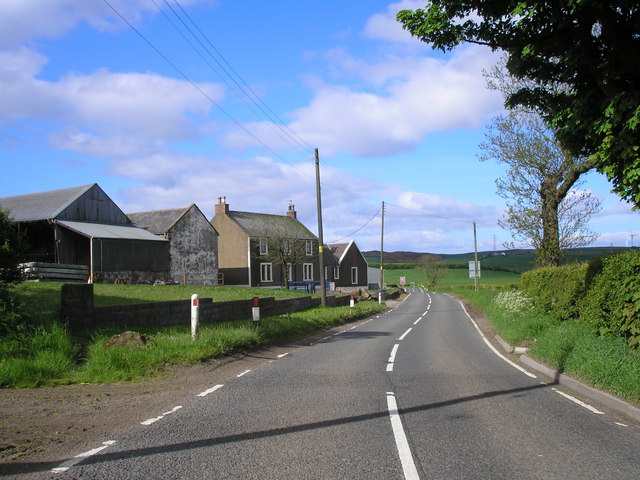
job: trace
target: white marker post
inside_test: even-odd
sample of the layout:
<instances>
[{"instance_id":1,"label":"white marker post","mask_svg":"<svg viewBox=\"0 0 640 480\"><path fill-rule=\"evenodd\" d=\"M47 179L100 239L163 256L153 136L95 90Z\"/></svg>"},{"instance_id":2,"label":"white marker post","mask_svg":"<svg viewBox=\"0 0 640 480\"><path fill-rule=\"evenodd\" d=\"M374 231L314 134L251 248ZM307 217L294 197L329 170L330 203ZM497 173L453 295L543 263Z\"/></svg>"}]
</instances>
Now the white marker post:
<instances>
[{"instance_id":1,"label":"white marker post","mask_svg":"<svg viewBox=\"0 0 640 480\"><path fill-rule=\"evenodd\" d=\"M351 295L350 298L350 308L354 308L354 300L355 300L353 295Z\"/></svg>"},{"instance_id":2,"label":"white marker post","mask_svg":"<svg viewBox=\"0 0 640 480\"><path fill-rule=\"evenodd\" d=\"M260 312L259 301L259 297L253 297L252 315L254 327L257 328L260 326Z\"/></svg>"},{"instance_id":3,"label":"white marker post","mask_svg":"<svg viewBox=\"0 0 640 480\"><path fill-rule=\"evenodd\" d=\"M199 302L197 293L191 296L191 336L194 342L197 338L197 333L199 321Z\"/></svg>"}]
</instances>

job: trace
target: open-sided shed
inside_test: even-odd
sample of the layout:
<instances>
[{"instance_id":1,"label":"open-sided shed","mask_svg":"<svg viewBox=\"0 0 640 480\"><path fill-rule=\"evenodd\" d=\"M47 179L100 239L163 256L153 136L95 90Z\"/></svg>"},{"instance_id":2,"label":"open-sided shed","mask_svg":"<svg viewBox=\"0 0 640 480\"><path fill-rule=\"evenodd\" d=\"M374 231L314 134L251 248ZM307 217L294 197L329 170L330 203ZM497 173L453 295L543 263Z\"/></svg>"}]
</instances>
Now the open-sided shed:
<instances>
[{"instance_id":1,"label":"open-sided shed","mask_svg":"<svg viewBox=\"0 0 640 480\"><path fill-rule=\"evenodd\" d=\"M91 281L120 281L130 283L144 281L167 280L169 264L168 241L134 226L130 220L97 184L0 198L0 209L7 211L26 240L20 247L20 255L23 262L41 262L53 264L85 265L88 269L88 276Z\"/></svg>"}]
</instances>

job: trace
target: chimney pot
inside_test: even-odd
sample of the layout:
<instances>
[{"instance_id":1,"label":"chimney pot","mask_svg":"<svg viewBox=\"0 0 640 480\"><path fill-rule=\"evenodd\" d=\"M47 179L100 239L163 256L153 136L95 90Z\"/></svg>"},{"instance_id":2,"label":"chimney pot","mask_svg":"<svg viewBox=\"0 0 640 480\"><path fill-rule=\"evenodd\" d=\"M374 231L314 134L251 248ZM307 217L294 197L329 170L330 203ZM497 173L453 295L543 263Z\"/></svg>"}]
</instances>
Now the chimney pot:
<instances>
[{"instance_id":1,"label":"chimney pot","mask_svg":"<svg viewBox=\"0 0 640 480\"><path fill-rule=\"evenodd\" d=\"M229 213L229 206L226 202L226 197L222 196L218 198L219 202L215 206L215 215L225 215Z\"/></svg>"}]
</instances>

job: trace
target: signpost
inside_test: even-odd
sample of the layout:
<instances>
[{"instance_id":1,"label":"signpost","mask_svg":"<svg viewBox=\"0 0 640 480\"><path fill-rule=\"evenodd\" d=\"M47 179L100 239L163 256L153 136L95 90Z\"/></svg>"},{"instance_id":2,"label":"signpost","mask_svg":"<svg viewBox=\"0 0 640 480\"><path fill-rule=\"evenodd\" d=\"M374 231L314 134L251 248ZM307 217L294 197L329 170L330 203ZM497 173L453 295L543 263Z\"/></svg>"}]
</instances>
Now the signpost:
<instances>
[{"instance_id":1,"label":"signpost","mask_svg":"<svg viewBox=\"0 0 640 480\"><path fill-rule=\"evenodd\" d=\"M472 279L476 279L476 263L477 265L477 278L481 278L481 274L480 261L476 262L474 261L469 261L469 278Z\"/></svg>"}]
</instances>

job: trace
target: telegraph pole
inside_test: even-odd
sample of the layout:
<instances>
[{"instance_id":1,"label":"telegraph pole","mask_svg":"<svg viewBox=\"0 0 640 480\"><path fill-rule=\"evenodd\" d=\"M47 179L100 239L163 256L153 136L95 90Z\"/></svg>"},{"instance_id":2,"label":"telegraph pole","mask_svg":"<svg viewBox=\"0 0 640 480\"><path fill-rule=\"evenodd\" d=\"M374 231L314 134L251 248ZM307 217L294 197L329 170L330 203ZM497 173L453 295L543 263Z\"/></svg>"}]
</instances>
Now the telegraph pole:
<instances>
[{"instance_id":1,"label":"telegraph pole","mask_svg":"<svg viewBox=\"0 0 640 480\"><path fill-rule=\"evenodd\" d=\"M315 148L315 160L316 182L317 212L318 222L319 254L319 274L321 291L321 305L326 307L326 284L324 268L323 249L324 246L323 241L322 214L321 201L320 180L318 148Z\"/></svg>"},{"instance_id":2,"label":"telegraph pole","mask_svg":"<svg viewBox=\"0 0 640 480\"><path fill-rule=\"evenodd\" d=\"M381 219L381 236L380 259L380 284L379 299L379 303L382 303L383 299L384 287L384 265L383 261L384 239L384 201L382 201L382 205L381 212L382 212Z\"/></svg>"},{"instance_id":3,"label":"telegraph pole","mask_svg":"<svg viewBox=\"0 0 640 480\"><path fill-rule=\"evenodd\" d=\"M473 224L474 238L474 287L476 291L479 289L479 274L478 263L477 240L476 227L476 223L474 220Z\"/></svg>"}]
</instances>

